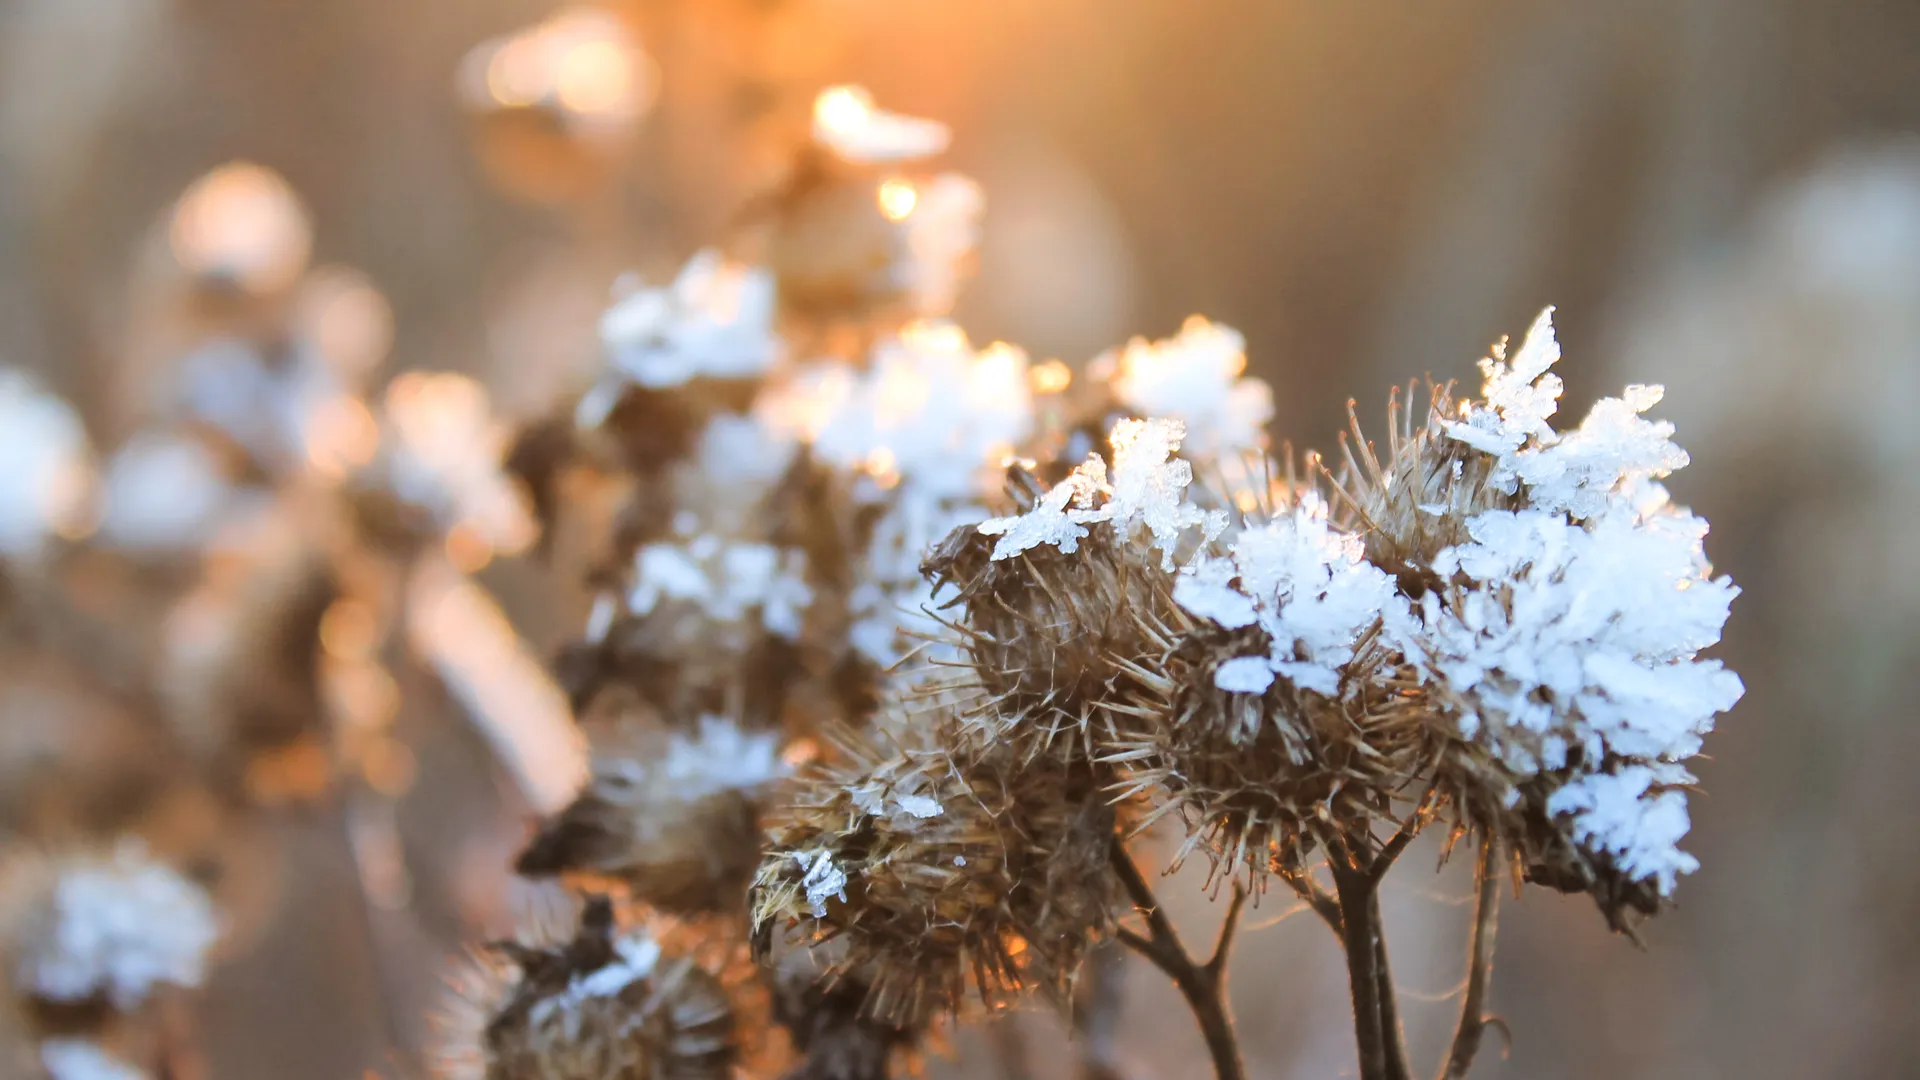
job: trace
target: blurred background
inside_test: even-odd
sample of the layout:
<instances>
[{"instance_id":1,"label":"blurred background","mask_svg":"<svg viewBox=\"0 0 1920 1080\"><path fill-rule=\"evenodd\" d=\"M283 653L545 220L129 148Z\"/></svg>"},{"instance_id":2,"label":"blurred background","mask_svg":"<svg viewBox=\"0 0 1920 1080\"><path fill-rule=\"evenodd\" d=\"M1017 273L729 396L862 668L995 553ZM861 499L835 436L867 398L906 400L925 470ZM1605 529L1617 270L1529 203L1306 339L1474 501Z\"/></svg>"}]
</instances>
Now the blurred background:
<instances>
[{"instance_id":1,"label":"blurred background","mask_svg":"<svg viewBox=\"0 0 1920 1080\"><path fill-rule=\"evenodd\" d=\"M1721 654L1749 689L1709 746L1689 847L1704 863L1639 948L1609 934L1587 901L1535 892L1507 908L1491 1001L1514 1037L1474 1075L1523 1078L1920 1076L1920 837L1909 800L1920 751L1920 500L1920 213L1920 5L1858 0L1458 0L1452 3L1086 0L628 0L570 13L542 0L8 0L0 6L0 358L72 402L103 453L133 444L193 382L213 343L319 348L335 378L375 386L411 370L462 371L486 389L500 424L532 422L584 387L599 362L597 320L620 273L661 280L771 182L818 87L860 81L888 106L953 125L951 163L988 193L977 273L957 311L976 341L1001 338L1076 364L1135 333L1164 336L1197 311L1245 332L1253 372L1276 387L1275 437L1330 447L1351 396L1371 421L1394 380L1474 377L1473 359L1556 303L1571 415L1626 382L1659 382L1693 463L1670 487L1714 524L1708 554L1743 587ZM471 654L388 676L408 706L346 751L378 805L305 797L300 740L279 740L237 780L270 809L240 822L184 796L142 829L178 853L218 847L217 893L240 914L203 1008L204 1050L212 1077L353 1080L420 1047L444 957L509 906L509 858L547 792L502 766L461 687ZM1332 1077L1355 1072L1338 950L1273 894L1250 917L1232 991L1253 1076ZM1456 1012L1469 869L1411 856L1391 881L1387 916L1416 1060L1434 1060ZM510 617L521 643L475 645L483 657L548 655L581 620L579 597L499 537L445 545L492 599L441 589ZM10 820L73 817L29 790L34 747L68 738L110 746L113 722L49 720L29 707L55 681L121 709L110 671L50 669L23 647L5 657ZM1141 1080L1194 1075L1200 1043L1172 991L1133 971L1123 1049ZM93 610L130 627L182 591L149 566L131 579L76 569ZM1195 882L1165 887L1196 936L1216 917ZM393 570L336 557L335 577L391 597ZM180 300L195 274L271 307ZM995 1075L966 1036L934 1075ZM531 42L563 39L579 63L543 70ZM150 648L193 648L193 627L168 624ZM330 648L353 655L355 620L340 616ZM1065 1065L1036 1033L1036 1076ZM298 530L297 508L263 518Z\"/></svg>"}]
</instances>

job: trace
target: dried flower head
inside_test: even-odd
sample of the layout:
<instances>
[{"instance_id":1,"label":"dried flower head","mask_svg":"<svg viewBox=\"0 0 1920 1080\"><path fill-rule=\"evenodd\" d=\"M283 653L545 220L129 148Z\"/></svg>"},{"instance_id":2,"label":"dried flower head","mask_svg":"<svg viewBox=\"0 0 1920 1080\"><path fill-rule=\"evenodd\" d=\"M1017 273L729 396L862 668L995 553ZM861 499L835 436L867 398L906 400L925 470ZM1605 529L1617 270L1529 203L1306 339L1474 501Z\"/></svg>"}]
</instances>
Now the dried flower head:
<instances>
[{"instance_id":1,"label":"dried flower head","mask_svg":"<svg viewBox=\"0 0 1920 1080\"><path fill-rule=\"evenodd\" d=\"M118 1011L131 1013L160 985L195 987L201 982L207 953L219 932L207 894L170 868L149 858L140 843L126 840L109 855L48 858L29 852L10 856L2 876L7 894L8 958L23 995L48 1003L73 1004L99 1000Z\"/></svg>"},{"instance_id":2,"label":"dried flower head","mask_svg":"<svg viewBox=\"0 0 1920 1080\"><path fill-rule=\"evenodd\" d=\"M672 954L644 932L617 929L612 906L604 897L588 900L570 941L508 941L490 945L461 987L462 998L448 1016L439 1055L440 1075L449 1080L722 1080L732 1075L735 1050L734 1010L720 981L690 957Z\"/></svg>"},{"instance_id":3,"label":"dried flower head","mask_svg":"<svg viewBox=\"0 0 1920 1080\"><path fill-rule=\"evenodd\" d=\"M867 1014L891 1024L917 1028L934 1016L959 1012L972 993L990 1008L1021 987L1039 986L1064 997L1086 948L1110 925L1113 909L1106 857L1114 826L1113 809L1095 796L1091 775L1044 760L1024 765L990 747L974 756L933 745L882 750L847 740L846 758L803 783L785 817L771 829L772 846L755 880L753 918L763 956L777 934L798 925L803 942L832 943L838 951L823 966L829 981L851 979L867 987ZM949 718L932 729L961 742Z\"/></svg>"},{"instance_id":4,"label":"dried flower head","mask_svg":"<svg viewBox=\"0 0 1920 1080\"><path fill-rule=\"evenodd\" d=\"M738 911L761 855L757 803L768 787L784 774L775 733L743 733L730 719L703 717L696 737L671 732L654 754L605 752L595 755L591 780L575 800L542 829L520 856L515 869L530 876L574 873L613 879L626 887L636 899L670 912Z\"/></svg>"}]
</instances>

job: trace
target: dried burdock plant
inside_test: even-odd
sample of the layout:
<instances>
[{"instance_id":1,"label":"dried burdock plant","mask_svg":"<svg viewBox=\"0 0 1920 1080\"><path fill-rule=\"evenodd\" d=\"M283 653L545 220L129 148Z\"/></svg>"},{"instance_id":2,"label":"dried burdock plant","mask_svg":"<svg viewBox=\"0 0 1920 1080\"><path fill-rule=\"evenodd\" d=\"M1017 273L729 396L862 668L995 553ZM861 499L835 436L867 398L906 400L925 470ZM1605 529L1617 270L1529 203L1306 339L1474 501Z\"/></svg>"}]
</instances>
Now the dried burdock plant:
<instances>
[{"instance_id":1,"label":"dried burdock plant","mask_svg":"<svg viewBox=\"0 0 1920 1080\"><path fill-rule=\"evenodd\" d=\"M1483 1033L1500 883L1512 878L1592 895L1618 931L1656 912L1694 862L1685 852L1687 761L1742 686L1700 651L1716 642L1736 590L1704 561L1705 522L1671 506L1657 481L1686 463L1669 426L1643 418L1660 393L1644 386L1600 402L1576 429L1556 430L1558 347L1545 314L1512 355L1495 348L1479 400L1429 385L1423 410L1393 393L1384 444L1368 443L1356 419L1337 466L1268 449L1272 390L1248 376L1240 335L1196 316L1165 341L1136 340L1075 371L998 343L978 348L946 317L979 209L955 182L908 170L946 147L945 127L885 112L860 90L836 87L819 97L810 144L725 249L696 256L671 286L629 292L604 322L610 371L575 410L573 445L625 482L629 504L592 579L602 597L568 661L576 707L596 727L650 724L649 739L600 741L592 780L532 839L519 869L619 890L641 910L696 918L721 941L749 938L799 1080L882 1080L908 1063L943 1022L985 1018L1034 993L1074 1019L1089 1076L1114 1070L1112 950L1133 949L1173 981L1195 1013L1217 1076L1244 1076L1224 990L1242 906L1280 882L1329 925L1346 956L1362 1080L1409 1077L1378 900L1382 878L1424 829L1475 850L1478 882L1465 1002L1443 1075L1468 1071ZM1202 854L1227 910L1212 950L1191 954L1156 899L1136 841L1162 819L1185 826L1173 863ZM574 946L510 954L524 974L515 1002L553 999L612 960L606 932L583 929ZM653 997L596 996L592 1024L654 1031ZM590 1075L555 1072L496 1046L488 1080ZM517 1048L552 1037L511 1006L497 1014Z\"/></svg>"}]
</instances>

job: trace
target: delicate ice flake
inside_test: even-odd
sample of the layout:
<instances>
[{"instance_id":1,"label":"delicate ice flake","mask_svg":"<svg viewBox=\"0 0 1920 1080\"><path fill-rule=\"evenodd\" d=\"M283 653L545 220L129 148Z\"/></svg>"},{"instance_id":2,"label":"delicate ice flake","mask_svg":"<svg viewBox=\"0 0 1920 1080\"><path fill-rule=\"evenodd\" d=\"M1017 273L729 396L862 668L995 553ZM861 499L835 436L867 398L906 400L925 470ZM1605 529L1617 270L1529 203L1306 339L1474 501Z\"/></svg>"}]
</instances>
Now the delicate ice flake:
<instances>
[{"instance_id":1,"label":"delicate ice flake","mask_svg":"<svg viewBox=\"0 0 1920 1080\"><path fill-rule=\"evenodd\" d=\"M813 599L805 578L805 561L802 552L763 544L727 542L712 534L704 534L684 543L661 542L643 545L637 553L635 581L628 595L628 606L635 614L647 615L669 601L696 604L718 623L738 623L754 615L769 632L790 639L799 636L804 613Z\"/></svg>"},{"instance_id":2,"label":"delicate ice flake","mask_svg":"<svg viewBox=\"0 0 1920 1080\"><path fill-rule=\"evenodd\" d=\"M39 1056L49 1080L148 1080L148 1073L114 1056L93 1041L75 1038L52 1038L41 1043Z\"/></svg>"},{"instance_id":3,"label":"delicate ice flake","mask_svg":"<svg viewBox=\"0 0 1920 1080\"><path fill-rule=\"evenodd\" d=\"M1702 552L1705 521L1665 505L1664 493L1651 483L1630 486L1616 505L1584 526L1543 510L1485 512L1468 524L1471 542L1445 552L1435 563L1441 575L1466 580L1467 586L1424 599L1420 640L1436 676L1460 704L1462 736L1483 744L1520 775L1575 768L1574 784L1559 795L1556 812L1585 811L1583 831L1635 878L1658 877L1663 892L1692 860L1671 847L1685 829L1684 794L1665 790L1630 817L1620 811L1649 788L1643 781L1631 796L1621 794L1643 775L1632 766L1608 766L1607 780L1591 777L1604 763L1623 761L1669 769L1696 753L1716 714L1731 707L1743 693L1739 677L1696 653L1717 641L1737 589L1725 578L1714 578Z\"/></svg>"},{"instance_id":4,"label":"delicate ice flake","mask_svg":"<svg viewBox=\"0 0 1920 1080\"><path fill-rule=\"evenodd\" d=\"M556 1013L565 1015L575 1010L586 1000L618 997L630 987L651 976L661 954L660 946L645 931L635 931L619 935L613 940L614 960L593 971L575 974L563 991L540 999L533 1007L534 1020L540 1021Z\"/></svg>"},{"instance_id":5,"label":"delicate ice flake","mask_svg":"<svg viewBox=\"0 0 1920 1080\"><path fill-rule=\"evenodd\" d=\"M1119 402L1137 415L1171 418L1185 423L1190 453L1212 459L1259 448L1265 444L1264 426L1273 414L1272 390L1263 380L1242 377L1246 362L1243 337L1233 329L1196 315L1187 320L1176 337L1152 342L1137 337L1120 350L1096 361L1097 365L1112 364L1115 370L1112 387Z\"/></svg>"},{"instance_id":6,"label":"delicate ice flake","mask_svg":"<svg viewBox=\"0 0 1920 1080\"><path fill-rule=\"evenodd\" d=\"M778 736L773 732L743 732L731 718L709 716L701 718L697 738L675 732L670 738L666 755L649 772L656 770L659 781L671 784L688 801L725 791L758 789L788 773L779 755Z\"/></svg>"},{"instance_id":7,"label":"delicate ice flake","mask_svg":"<svg viewBox=\"0 0 1920 1080\"><path fill-rule=\"evenodd\" d=\"M1248 656L1231 659L1219 665L1215 672L1214 683L1218 689L1231 692L1260 694L1266 692L1271 686L1275 677L1274 668L1267 658L1259 656Z\"/></svg>"},{"instance_id":8,"label":"delicate ice flake","mask_svg":"<svg viewBox=\"0 0 1920 1080\"><path fill-rule=\"evenodd\" d=\"M128 551L155 553L193 549L211 536L235 494L213 456L201 442L189 437L145 432L134 437L115 454L108 464L102 496L100 537L106 544Z\"/></svg>"},{"instance_id":9,"label":"delicate ice flake","mask_svg":"<svg viewBox=\"0 0 1920 1080\"><path fill-rule=\"evenodd\" d=\"M779 345L772 326L776 304L774 280L767 271L728 264L718 250L706 249L693 256L667 288L640 288L614 303L603 316L599 332L612 364L626 379L651 390L680 386L694 378L743 379L759 375L775 360Z\"/></svg>"},{"instance_id":10,"label":"delicate ice flake","mask_svg":"<svg viewBox=\"0 0 1920 1080\"><path fill-rule=\"evenodd\" d=\"M925 819L940 816L944 811L942 804L931 797L912 794L900 794L894 796L894 802L900 809L916 818Z\"/></svg>"},{"instance_id":11,"label":"delicate ice flake","mask_svg":"<svg viewBox=\"0 0 1920 1080\"><path fill-rule=\"evenodd\" d=\"M1184 498L1193 477L1192 463L1172 457L1185 438L1185 425L1177 420L1154 419L1150 420L1124 419L1115 424L1111 436L1114 456L1111 498L1105 508L1108 518L1124 536L1136 525L1145 526L1163 555L1164 568L1173 569L1174 553L1183 532L1204 522L1205 514Z\"/></svg>"},{"instance_id":12,"label":"delicate ice flake","mask_svg":"<svg viewBox=\"0 0 1920 1080\"><path fill-rule=\"evenodd\" d=\"M37 550L48 535L81 525L88 509L89 477L86 434L78 416L66 403L18 372L0 369L0 556L26 556Z\"/></svg>"},{"instance_id":13,"label":"delicate ice flake","mask_svg":"<svg viewBox=\"0 0 1920 1080\"><path fill-rule=\"evenodd\" d=\"M45 934L29 941L20 962L20 979L35 995L51 1001L72 1002L103 994L122 1012L137 1007L157 983L196 987L202 978L205 953L218 935L213 913L205 893L166 866L149 860L138 843L125 843L108 859L73 865L60 875L53 894L52 922Z\"/></svg>"},{"instance_id":14,"label":"delicate ice flake","mask_svg":"<svg viewBox=\"0 0 1920 1080\"><path fill-rule=\"evenodd\" d=\"M1448 434L1496 458L1489 484L1509 494L1524 483L1529 506L1565 513L1580 521L1601 514L1621 486L1664 476L1688 464L1687 454L1671 442L1672 424L1645 420L1640 415L1660 401L1664 391L1658 386L1629 385L1623 397L1599 400L1576 430L1556 433L1548 421L1557 409L1562 383L1546 370L1561 357L1548 309L1540 316L1510 364L1502 361L1502 349L1483 362L1485 403L1471 408L1465 420L1444 422Z\"/></svg>"},{"instance_id":15,"label":"delicate ice flake","mask_svg":"<svg viewBox=\"0 0 1920 1080\"><path fill-rule=\"evenodd\" d=\"M1548 800L1547 811L1554 815L1571 815L1575 840L1613 856L1618 866L1633 880L1654 879L1661 895L1671 895L1678 875L1698 870L1698 860L1677 848L1690 827L1685 796L1679 791L1658 788L1655 769L1633 764L1615 772L1585 774L1558 791Z\"/></svg>"},{"instance_id":16,"label":"delicate ice flake","mask_svg":"<svg viewBox=\"0 0 1920 1080\"><path fill-rule=\"evenodd\" d=\"M1339 691L1341 669L1352 660L1361 636L1399 604L1392 578L1364 560L1361 539L1330 527L1325 501L1309 491L1294 508L1259 526L1249 527L1236 538L1229 555L1203 557L1176 582L1174 599L1190 612L1232 628L1257 624L1268 634L1271 652L1267 657L1242 657L1219 667L1215 685L1228 690L1262 693L1277 673L1301 688L1332 696ZM1266 668L1266 683L1254 675L1255 665Z\"/></svg>"},{"instance_id":17,"label":"delicate ice flake","mask_svg":"<svg viewBox=\"0 0 1920 1080\"><path fill-rule=\"evenodd\" d=\"M846 903L847 875L833 863L831 853L824 849L814 852L794 852L793 856L803 871L802 886L806 889L808 902L812 913L816 918L824 918L827 911L827 899L834 898Z\"/></svg>"},{"instance_id":18,"label":"delicate ice flake","mask_svg":"<svg viewBox=\"0 0 1920 1080\"><path fill-rule=\"evenodd\" d=\"M889 112L878 107L868 90L851 84L824 89L816 98L813 111L813 138L817 143L851 164L884 164L908 161L937 155L947 148L951 136L946 124Z\"/></svg>"},{"instance_id":19,"label":"delicate ice flake","mask_svg":"<svg viewBox=\"0 0 1920 1080\"><path fill-rule=\"evenodd\" d=\"M1091 508L1095 499L1107 491L1105 462L1093 454L1061 483L1049 490L1024 514L987 520L978 526L980 534L999 537L991 557L994 561L1009 558L1043 544L1051 544L1064 553L1076 552L1079 540L1087 535L1085 524L1109 519L1107 510Z\"/></svg>"}]
</instances>

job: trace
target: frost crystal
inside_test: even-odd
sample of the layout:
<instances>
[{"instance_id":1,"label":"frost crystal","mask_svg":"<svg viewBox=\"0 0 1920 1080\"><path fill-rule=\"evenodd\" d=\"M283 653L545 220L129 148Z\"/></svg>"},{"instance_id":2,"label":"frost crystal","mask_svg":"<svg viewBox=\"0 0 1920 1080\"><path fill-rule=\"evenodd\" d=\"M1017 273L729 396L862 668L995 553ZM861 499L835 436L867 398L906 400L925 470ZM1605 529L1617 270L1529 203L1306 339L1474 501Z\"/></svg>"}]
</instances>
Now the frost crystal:
<instances>
[{"instance_id":1,"label":"frost crystal","mask_svg":"<svg viewBox=\"0 0 1920 1080\"><path fill-rule=\"evenodd\" d=\"M1638 878L1657 877L1664 893L1692 861L1671 846L1685 830L1684 796L1675 791L1646 795L1637 818L1616 812L1630 769L1605 782L1593 778L1604 762L1621 759L1666 766L1694 755L1717 713L1730 708L1742 694L1741 681L1717 661L1696 659L1697 652L1717 641L1737 590L1726 578L1713 578L1702 550L1705 521L1665 505L1664 492L1650 484L1632 486L1614 506L1584 526L1547 511L1487 512L1468 523L1472 541L1441 554L1435 569L1469 582L1445 599L1430 593L1424 600L1422 641L1436 675L1461 703L1461 734L1481 742L1521 776L1573 767L1584 773L1559 805L1591 816L1580 828L1612 853L1634 855L1621 866ZM1637 820L1648 830L1630 837L1625 830ZM1643 782L1632 799L1649 791Z\"/></svg>"},{"instance_id":2,"label":"frost crystal","mask_svg":"<svg viewBox=\"0 0 1920 1080\"><path fill-rule=\"evenodd\" d=\"M0 555L25 556L37 550L47 535L80 523L86 509L87 437L78 417L68 405L18 372L0 370Z\"/></svg>"},{"instance_id":3,"label":"frost crystal","mask_svg":"<svg viewBox=\"0 0 1920 1080\"><path fill-rule=\"evenodd\" d=\"M1238 658L1216 669L1215 684L1223 691L1263 692L1277 673L1302 688L1327 695L1338 693L1341 669L1352 660L1359 638L1398 603L1392 578L1364 560L1361 539L1330 527L1326 502L1309 491L1295 508L1260 526L1248 528L1237 537L1228 556L1203 557L1175 583L1174 598L1184 609L1233 629L1258 623L1271 641L1270 656ZM1256 664L1267 669L1264 682L1256 672Z\"/></svg>"},{"instance_id":4,"label":"frost crystal","mask_svg":"<svg viewBox=\"0 0 1920 1080\"><path fill-rule=\"evenodd\" d=\"M815 142L852 164L887 164L934 156L946 150L950 140L949 128L940 122L897 114L879 108L867 89L847 84L822 91L814 102L812 130Z\"/></svg>"},{"instance_id":5,"label":"frost crystal","mask_svg":"<svg viewBox=\"0 0 1920 1080\"><path fill-rule=\"evenodd\" d=\"M1240 376L1246 365L1243 336L1231 328L1195 315L1187 320L1176 337L1152 342L1137 337L1116 354L1109 353L1094 363L1114 366L1113 391L1121 404L1138 415L1172 418L1183 422L1189 435L1189 452L1204 457L1218 457L1261 447L1265 441L1263 428L1273 414L1272 389L1262 380Z\"/></svg>"},{"instance_id":6,"label":"frost crystal","mask_svg":"<svg viewBox=\"0 0 1920 1080\"><path fill-rule=\"evenodd\" d=\"M1164 569L1172 570L1178 544L1193 526L1202 526L1209 537L1225 528L1225 515L1207 515L1184 498L1193 476L1190 462L1172 457L1185 433L1179 420L1119 420L1113 429L1114 467L1110 483L1099 455L1092 455L1069 478L1049 491L1026 514L988 520L977 527L982 534L1000 537L991 558L1001 561L1043 544L1052 544L1067 554L1075 551L1089 524L1106 521L1124 538L1145 527L1153 546L1161 551ZM1091 505L1101 493L1107 498L1097 509Z\"/></svg>"},{"instance_id":7,"label":"frost crystal","mask_svg":"<svg viewBox=\"0 0 1920 1080\"><path fill-rule=\"evenodd\" d=\"M830 852L824 849L816 852L794 852L793 856L803 871L802 885L806 890L811 913L817 918L824 918L827 912L826 901L831 897L845 903L847 899L845 890L848 883L846 873L834 865Z\"/></svg>"},{"instance_id":8,"label":"frost crystal","mask_svg":"<svg viewBox=\"0 0 1920 1080\"><path fill-rule=\"evenodd\" d=\"M593 971L574 975L563 991L540 1000L533 1006L533 1018L540 1022L556 1013L567 1015L589 999L618 997L628 987L651 976L661 954L660 946L642 930L620 935L612 942L615 960Z\"/></svg>"},{"instance_id":9,"label":"frost crystal","mask_svg":"<svg viewBox=\"0 0 1920 1080\"><path fill-rule=\"evenodd\" d=\"M1699 868L1699 861L1676 846L1691 828L1684 793L1656 788L1660 778L1653 767L1632 764L1612 773L1586 774L1559 790L1548 800L1547 811L1554 815L1571 815L1575 839L1589 847L1612 855L1619 867L1635 880L1654 879L1662 896L1671 894L1679 874L1690 873ZM1673 779L1683 782L1690 779L1683 773Z\"/></svg>"},{"instance_id":10,"label":"frost crystal","mask_svg":"<svg viewBox=\"0 0 1920 1080\"><path fill-rule=\"evenodd\" d=\"M78 864L65 871L55 885L51 926L45 935L29 943L20 965L20 980L38 996L53 1001L79 1001L103 992L116 1008L128 1012L140 1004L157 983L196 987L202 978L205 953L218 935L213 913L205 893L167 867L149 860L138 844L123 844L109 860Z\"/></svg>"},{"instance_id":11,"label":"frost crystal","mask_svg":"<svg viewBox=\"0 0 1920 1080\"><path fill-rule=\"evenodd\" d=\"M40 1047L41 1063L50 1080L148 1080L148 1073L115 1057L98 1044L86 1039L68 1038L53 1038L43 1042Z\"/></svg>"},{"instance_id":12,"label":"frost crystal","mask_svg":"<svg viewBox=\"0 0 1920 1080\"><path fill-rule=\"evenodd\" d=\"M728 542L713 534L704 534L684 543L659 542L642 546L635 556L636 577L628 596L629 609L640 616L651 613L669 600L694 604L718 623L739 623L754 615L769 632L790 639L799 636L804 613L813 598L804 576L804 554L764 544Z\"/></svg>"},{"instance_id":13,"label":"frost crystal","mask_svg":"<svg viewBox=\"0 0 1920 1080\"><path fill-rule=\"evenodd\" d=\"M744 732L728 717L708 716L701 719L697 739L676 732L671 736L665 757L655 766L662 781L670 784L688 801L724 791L756 789L787 774L779 753L777 732Z\"/></svg>"},{"instance_id":14,"label":"frost crystal","mask_svg":"<svg viewBox=\"0 0 1920 1080\"><path fill-rule=\"evenodd\" d=\"M1447 434L1497 459L1488 483L1509 494L1524 484L1529 505L1545 510L1566 512L1579 521L1602 513L1618 486L1665 476L1687 464L1687 455L1671 441L1673 424L1644 420L1641 415L1660 401L1664 391L1658 386L1629 385L1623 397L1599 400L1576 430L1556 433L1548 422L1557 409L1562 382L1547 369L1562 356L1551 324L1551 307L1540 315L1510 363L1503 361L1503 348L1483 362L1485 404L1473 407L1464 421L1446 421Z\"/></svg>"},{"instance_id":15,"label":"frost crystal","mask_svg":"<svg viewBox=\"0 0 1920 1080\"><path fill-rule=\"evenodd\" d=\"M102 496L101 539L107 544L128 551L153 553L191 549L208 539L234 495L215 458L200 442L187 437L145 432L134 437L115 454L108 464Z\"/></svg>"},{"instance_id":16,"label":"frost crystal","mask_svg":"<svg viewBox=\"0 0 1920 1080\"><path fill-rule=\"evenodd\" d=\"M758 376L775 360L779 344L773 330L776 299L773 277L763 270L728 264L718 250L706 249L693 256L667 288L639 288L615 303L601 318L601 339L614 367L627 379L650 390L681 386L695 377L738 379Z\"/></svg>"}]
</instances>

